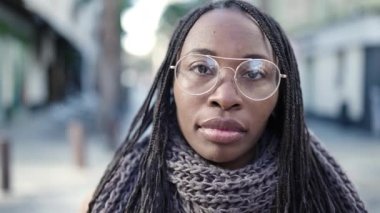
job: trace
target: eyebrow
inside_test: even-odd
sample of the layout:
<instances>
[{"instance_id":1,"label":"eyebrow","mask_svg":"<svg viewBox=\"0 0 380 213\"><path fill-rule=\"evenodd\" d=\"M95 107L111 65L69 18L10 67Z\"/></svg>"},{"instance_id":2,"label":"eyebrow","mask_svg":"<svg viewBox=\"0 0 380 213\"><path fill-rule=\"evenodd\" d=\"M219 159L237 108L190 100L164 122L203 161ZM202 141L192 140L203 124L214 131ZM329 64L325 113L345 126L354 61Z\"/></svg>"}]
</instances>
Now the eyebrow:
<instances>
[{"instance_id":1,"label":"eyebrow","mask_svg":"<svg viewBox=\"0 0 380 213\"><path fill-rule=\"evenodd\" d=\"M219 56L214 51L204 48L195 48L197 49L193 49L187 53L186 54L186 55L192 53L205 54L203 55ZM260 59L264 59L269 60L269 58L263 55L259 54L248 54L246 56L245 54L242 58Z\"/></svg>"},{"instance_id":2,"label":"eyebrow","mask_svg":"<svg viewBox=\"0 0 380 213\"><path fill-rule=\"evenodd\" d=\"M186 54L195 53L207 55L211 55L214 56L218 55L213 51L205 48L195 48L197 49L193 49Z\"/></svg>"}]
</instances>

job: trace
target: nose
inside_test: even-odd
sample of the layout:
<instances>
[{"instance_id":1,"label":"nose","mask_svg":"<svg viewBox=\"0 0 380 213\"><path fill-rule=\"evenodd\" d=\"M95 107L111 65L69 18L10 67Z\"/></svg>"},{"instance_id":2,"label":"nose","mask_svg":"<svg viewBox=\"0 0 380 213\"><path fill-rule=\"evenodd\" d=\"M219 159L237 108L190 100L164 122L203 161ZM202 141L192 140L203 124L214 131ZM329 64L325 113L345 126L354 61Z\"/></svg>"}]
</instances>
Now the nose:
<instances>
[{"instance_id":1,"label":"nose","mask_svg":"<svg viewBox=\"0 0 380 213\"><path fill-rule=\"evenodd\" d=\"M234 76L235 72L233 68L226 67L220 70L220 78L218 83L215 88L209 96L208 99L208 105L212 107L217 107L222 109L223 110L236 110L241 108L242 104L242 98L238 90L234 80Z\"/></svg>"}]
</instances>

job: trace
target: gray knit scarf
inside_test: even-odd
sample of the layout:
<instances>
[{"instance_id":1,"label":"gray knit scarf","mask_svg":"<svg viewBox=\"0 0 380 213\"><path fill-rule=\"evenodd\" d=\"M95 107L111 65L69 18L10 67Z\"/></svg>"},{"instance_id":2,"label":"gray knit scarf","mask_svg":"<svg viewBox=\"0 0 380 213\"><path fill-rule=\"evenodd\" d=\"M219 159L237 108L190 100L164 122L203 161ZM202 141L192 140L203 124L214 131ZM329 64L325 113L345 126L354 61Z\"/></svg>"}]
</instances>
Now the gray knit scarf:
<instances>
[{"instance_id":1,"label":"gray knit scarf","mask_svg":"<svg viewBox=\"0 0 380 213\"><path fill-rule=\"evenodd\" d=\"M275 151L275 146L269 146L253 161L248 165L240 169L232 170L223 169L219 167L212 165L197 154L182 140L178 137L174 137L174 143L170 143L170 149L168 150L167 159L169 181L175 185L179 195L180 208L177 212L190 212L209 213L213 212L224 213L269 212L273 206L275 198L277 179L277 169Z\"/></svg>"},{"instance_id":2,"label":"gray knit scarf","mask_svg":"<svg viewBox=\"0 0 380 213\"><path fill-rule=\"evenodd\" d=\"M250 164L242 168L235 170L228 170L220 168L211 164L202 158L191 149L183 139L175 136L171 139L167 153L168 176L176 191L172 196L173 202L175 206L174 212L200 213L223 212L239 213L250 212L270 212L275 206L275 199L278 179L277 170L276 144L274 143L265 147ZM125 212L125 207L138 173L138 161L143 151L144 147L140 147L123 157L116 172L104 187L101 194L96 198L92 212L120 213ZM345 207L347 205L347 212L365 212L363 203L359 198L354 188L347 177L334 160L320 144L313 135L311 141L312 148L318 159L322 162L322 166L326 169L333 187L337 187L337 194L333 195L343 198Z\"/></svg>"}]
</instances>

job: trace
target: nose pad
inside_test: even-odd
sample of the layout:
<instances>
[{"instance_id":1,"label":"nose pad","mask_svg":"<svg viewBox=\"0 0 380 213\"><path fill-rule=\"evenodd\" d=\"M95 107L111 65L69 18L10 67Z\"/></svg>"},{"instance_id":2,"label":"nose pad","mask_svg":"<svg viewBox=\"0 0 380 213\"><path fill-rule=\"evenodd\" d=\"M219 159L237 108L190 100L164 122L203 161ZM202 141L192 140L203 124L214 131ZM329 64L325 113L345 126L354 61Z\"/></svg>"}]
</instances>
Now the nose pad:
<instances>
[{"instance_id":1,"label":"nose pad","mask_svg":"<svg viewBox=\"0 0 380 213\"><path fill-rule=\"evenodd\" d=\"M224 110L234 109L238 109L241 107L242 103L242 98L239 93L238 90L237 86L234 79L235 74L234 69L233 69L229 67L222 67L224 68L220 68L219 78L220 78L218 83L212 93L209 97L208 102L210 106L219 107L223 109ZM231 74L227 74L231 72L223 71L221 70L227 70L225 69L232 71Z\"/></svg>"},{"instance_id":2,"label":"nose pad","mask_svg":"<svg viewBox=\"0 0 380 213\"><path fill-rule=\"evenodd\" d=\"M232 85L236 93L238 92L238 89L235 80L235 69L234 69L230 67L221 67L219 71L220 72L219 79L219 84L216 86L218 87L222 85L226 80L224 79L227 79L227 83L229 81ZM231 73L230 78L228 78L228 73ZM222 70L226 70L226 72L222 72ZM227 72L227 71L231 71L232 72Z\"/></svg>"}]
</instances>

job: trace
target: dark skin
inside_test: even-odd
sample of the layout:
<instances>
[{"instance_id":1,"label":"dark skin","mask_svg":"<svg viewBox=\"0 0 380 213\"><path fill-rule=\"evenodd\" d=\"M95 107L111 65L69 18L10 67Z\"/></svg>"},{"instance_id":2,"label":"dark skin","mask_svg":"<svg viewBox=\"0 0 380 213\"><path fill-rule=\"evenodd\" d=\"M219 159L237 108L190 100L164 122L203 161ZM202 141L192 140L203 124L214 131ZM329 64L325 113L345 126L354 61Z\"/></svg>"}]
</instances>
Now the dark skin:
<instances>
[{"instance_id":1,"label":"dark skin","mask_svg":"<svg viewBox=\"0 0 380 213\"><path fill-rule=\"evenodd\" d=\"M278 91L272 96L265 100L259 101L254 101L244 96L237 88L234 81L234 70L241 61L218 59L221 69L221 79L213 90L203 95L196 96L185 93L174 81L174 97L177 110L177 117L180 128L188 144L202 157L214 164L227 169L237 169L246 165L253 157L253 151L265 128L268 120L277 103L278 97ZM217 9L204 14L195 24L190 31L185 40L180 57L190 53L197 53L232 58L263 58L274 62L273 53L268 41L252 18L241 12L233 9ZM211 119L224 120L231 120L239 124L244 129L238 132L211 129L203 124ZM227 143L223 142L226 136L239 135L238 139ZM221 137L207 137L211 134Z\"/></svg>"}]
</instances>

